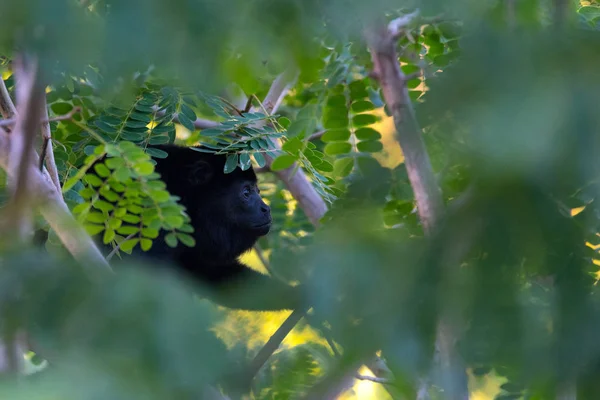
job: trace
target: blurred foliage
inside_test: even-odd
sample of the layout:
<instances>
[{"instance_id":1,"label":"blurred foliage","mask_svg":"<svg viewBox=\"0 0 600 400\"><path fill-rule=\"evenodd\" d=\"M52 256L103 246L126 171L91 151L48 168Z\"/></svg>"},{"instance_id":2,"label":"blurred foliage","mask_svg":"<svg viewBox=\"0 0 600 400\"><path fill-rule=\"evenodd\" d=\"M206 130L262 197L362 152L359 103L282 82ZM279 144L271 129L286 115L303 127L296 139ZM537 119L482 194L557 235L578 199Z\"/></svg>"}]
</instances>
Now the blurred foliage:
<instances>
[{"instance_id":1,"label":"blurred foliage","mask_svg":"<svg viewBox=\"0 0 600 400\"><path fill-rule=\"evenodd\" d=\"M600 126L600 2L568 1L565 12L554 12L555 0L292 1L6 0L0 2L0 66L5 84L14 97L11 59L15 46L36 52L48 83L47 100L50 118L73 116L51 123L56 161L67 204L92 235L127 252L137 245L147 251L160 230L167 230L172 245L193 246L186 212L154 171L154 159L168 156L154 146L167 143L200 144L199 151L227 153L226 171L263 166L273 157L272 169L302 168L330 208L315 230L282 182L269 172L259 174L262 195L272 208L273 230L259 242L266 271L287 281L303 284L315 307L302 325L304 339L287 340L245 390L258 399L301 398L351 365L367 361L379 350L394 376L388 395L414 397L421 377L431 369L435 328L440 311L449 312L460 335L459 350L472 377L472 390L487 376L497 380L496 399L547 399L565 385L575 385L579 399L600 397L600 345L600 305L597 286L600 240L599 180ZM26 328L38 352L31 363L46 359L19 387L6 380L0 387L3 396L13 398L203 398L207 383L226 392L237 390L238 376L282 318L225 311L190 294L199 289L165 271L133 264L105 277L90 279L65 253L52 230L45 245L51 254L22 250L3 253L0 286L3 335L10 339L17 328ZM389 20L417 6L422 13L396 43L402 70L412 78L406 83L448 211L434 237L424 237L417 214L405 164L379 162L392 134L383 128L389 116L378 82L369 76L373 66L361 34L374 22ZM276 76L295 67L299 77L276 113L270 116L261 102ZM223 93L231 81L241 88L257 111L245 112ZM214 121L213 128L195 129L196 118ZM8 196L4 173L0 175L2 203ZM433 375L431 398L443 399ZM45 221L36 219L37 226L48 231ZM281 139L282 149L275 147L271 139Z\"/></svg>"}]
</instances>

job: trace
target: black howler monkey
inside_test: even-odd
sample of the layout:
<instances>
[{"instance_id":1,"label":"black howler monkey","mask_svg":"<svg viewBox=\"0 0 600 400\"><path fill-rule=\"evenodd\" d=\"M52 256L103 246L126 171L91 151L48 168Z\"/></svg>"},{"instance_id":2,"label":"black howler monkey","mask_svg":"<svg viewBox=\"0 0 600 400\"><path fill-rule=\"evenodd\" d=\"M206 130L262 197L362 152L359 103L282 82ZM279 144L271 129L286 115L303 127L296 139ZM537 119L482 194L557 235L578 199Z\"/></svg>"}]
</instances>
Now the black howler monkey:
<instances>
[{"instance_id":1,"label":"black howler monkey","mask_svg":"<svg viewBox=\"0 0 600 400\"><path fill-rule=\"evenodd\" d=\"M210 298L217 303L231 308L253 310L270 310L295 309L299 304L299 290L253 270L241 263L238 259L242 254L251 249L258 239L269 232L271 225L270 207L260 197L256 175L252 168L242 171L239 167L230 173L224 173L226 155L216 155L174 145L160 145L155 147L168 153L168 157L162 159L156 158L156 170L160 175L170 193L180 197L179 203L186 207L194 230L195 248L180 244L175 248L169 247L164 240L165 233L161 232L149 251L134 250L135 255L166 262L191 277L210 290Z\"/></svg>"}]
</instances>

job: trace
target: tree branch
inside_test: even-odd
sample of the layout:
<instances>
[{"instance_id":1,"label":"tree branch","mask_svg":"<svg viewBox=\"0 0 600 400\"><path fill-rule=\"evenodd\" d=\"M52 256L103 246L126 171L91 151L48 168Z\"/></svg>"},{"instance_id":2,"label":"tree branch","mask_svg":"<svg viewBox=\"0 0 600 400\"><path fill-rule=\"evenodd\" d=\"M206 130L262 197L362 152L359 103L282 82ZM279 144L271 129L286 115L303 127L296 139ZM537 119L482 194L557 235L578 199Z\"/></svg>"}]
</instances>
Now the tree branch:
<instances>
[{"instance_id":1,"label":"tree branch","mask_svg":"<svg viewBox=\"0 0 600 400\"><path fill-rule=\"evenodd\" d=\"M8 168L13 179L9 179L12 197L8 206L12 229L16 234L16 238L22 242L26 241L28 236L33 232L33 222L30 207L30 197L31 185L28 174L33 159L32 154L35 135L39 128L39 120L40 108L44 93L38 74L37 59L27 59L25 55L19 55L15 61L16 95L18 106L17 118L14 129L11 133L10 152Z\"/></svg>"},{"instance_id":2,"label":"tree branch","mask_svg":"<svg viewBox=\"0 0 600 400\"><path fill-rule=\"evenodd\" d=\"M57 192L47 171L41 172L31 163L29 174L32 192L36 204L39 204L41 214L60 238L62 242L72 255L86 267L96 270L95 266L101 266L110 270L110 267L96 246L92 239L85 230L74 218L71 214L60 193ZM8 135L0 132L0 166L10 174L8 158L9 154L10 139Z\"/></svg>"},{"instance_id":3,"label":"tree branch","mask_svg":"<svg viewBox=\"0 0 600 400\"><path fill-rule=\"evenodd\" d=\"M14 104L10 96L7 88L3 79L0 77L0 113L4 119L9 119L14 118L17 112Z\"/></svg>"},{"instance_id":4,"label":"tree branch","mask_svg":"<svg viewBox=\"0 0 600 400\"><path fill-rule=\"evenodd\" d=\"M327 211L327 205L311 184L303 170L299 168L298 169L296 163L287 169L274 172L290 192L310 221L315 227L319 227L319 221ZM291 73L278 75L263 102L267 111L271 114L276 112L283 99L297 77L290 78ZM273 161L272 157L265 155L269 169ZM272 141L277 150L281 148L279 141Z\"/></svg>"},{"instance_id":5,"label":"tree branch","mask_svg":"<svg viewBox=\"0 0 600 400\"><path fill-rule=\"evenodd\" d=\"M406 78L400 68L394 44L394 33L401 29L400 25L395 20L390 23L389 30L372 31L368 33L370 44L370 49L374 66L374 73L381 85L385 100L394 119L397 140L401 145L410 182L414 192L420 219L426 232L430 233L443 212L444 207L440 189L437 184L425 146L421 136L421 130L416 120L406 85ZM408 23L406 19L402 18L403 22Z\"/></svg>"},{"instance_id":6,"label":"tree branch","mask_svg":"<svg viewBox=\"0 0 600 400\"><path fill-rule=\"evenodd\" d=\"M0 121L0 128L5 122L7 126L12 126L17 120L13 118L17 115L16 108L10 96L3 80L0 78L0 114L9 119ZM47 121L70 119L74 113L80 111L79 107L75 107L70 113L63 116L57 117ZM34 159L39 163L39 157L33 148L31 152ZM47 173L46 169L44 167L42 172Z\"/></svg>"},{"instance_id":7,"label":"tree branch","mask_svg":"<svg viewBox=\"0 0 600 400\"><path fill-rule=\"evenodd\" d=\"M40 159L40 164L42 167L44 161L49 174L56 188L57 192L62 193L58 171L55 161L51 133L51 129L48 120L48 110L45 97L41 106L43 115L46 120L42 122L41 129L41 133L43 138L44 150ZM76 106L69 114L65 115L66 119L70 119L74 114L77 107Z\"/></svg>"},{"instance_id":8,"label":"tree branch","mask_svg":"<svg viewBox=\"0 0 600 400\"><path fill-rule=\"evenodd\" d=\"M410 24L416 12L399 18L390 22L387 28L380 28L366 32L374 67L373 75L379 80L386 102L394 120L397 139L402 149L409 178L414 193L420 219L426 234L430 235L435 230L444 210L443 199L434 174L428 154L421 136L421 130L417 122L406 85L406 78L401 71L396 50L395 41L406 25ZM466 374L455 348L456 338L446 312L442 312L438 325L436 342L443 374L443 385L449 399L469 399Z\"/></svg>"}]
</instances>

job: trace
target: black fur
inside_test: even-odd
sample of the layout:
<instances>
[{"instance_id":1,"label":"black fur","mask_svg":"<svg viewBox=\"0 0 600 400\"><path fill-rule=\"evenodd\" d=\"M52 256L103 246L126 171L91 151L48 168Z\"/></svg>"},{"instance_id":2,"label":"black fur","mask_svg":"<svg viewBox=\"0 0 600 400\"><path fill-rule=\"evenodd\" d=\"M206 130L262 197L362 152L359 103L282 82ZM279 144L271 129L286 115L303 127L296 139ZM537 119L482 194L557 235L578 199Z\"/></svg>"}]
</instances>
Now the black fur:
<instances>
[{"instance_id":1,"label":"black fur","mask_svg":"<svg viewBox=\"0 0 600 400\"><path fill-rule=\"evenodd\" d=\"M270 310L293 309L299 304L297 290L257 272L242 264L238 259L242 254L251 249L259 237L268 233L271 219L269 207L262 201L256 189L257 177L251 168L243 172L238 166L232 173L224 174L225 156L201 152L173 145L152 146L170 154L164 159L156 159L156 170L166 184L168 192L181 198L180 203L185 206L193 227L196 246L192 248L180 244L175 248L169 247L164 241L164 231L158 236L149 252L134 251L134 255L165 261L183 272L211 290L213 301L231 308L255 310ZM248 185L254 189L247 198L242 195L243 185ZM266 227L255 227L267 223Z\"/></svg>"}]
</instances>

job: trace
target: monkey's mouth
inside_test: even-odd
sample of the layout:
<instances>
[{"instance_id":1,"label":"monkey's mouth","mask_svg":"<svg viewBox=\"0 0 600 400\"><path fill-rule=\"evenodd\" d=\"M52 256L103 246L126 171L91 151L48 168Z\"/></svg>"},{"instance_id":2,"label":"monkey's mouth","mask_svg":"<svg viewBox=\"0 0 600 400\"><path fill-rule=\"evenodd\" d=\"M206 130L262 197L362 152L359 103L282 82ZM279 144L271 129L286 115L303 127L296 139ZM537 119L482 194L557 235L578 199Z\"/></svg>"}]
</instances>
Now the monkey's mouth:
<instances>
[{"instance_id":1,"label":"monkey's mouth","mask_svg":"<svg viewBox=\"0 0 600 400\"><path fill-rule=\"evenodd\" d=\"M261 235L266 235L270 230L272 224L272 220L269 220L268 222L258 225L254 226L254 230L258 232Z\"/></svg>"}]
</instances>

